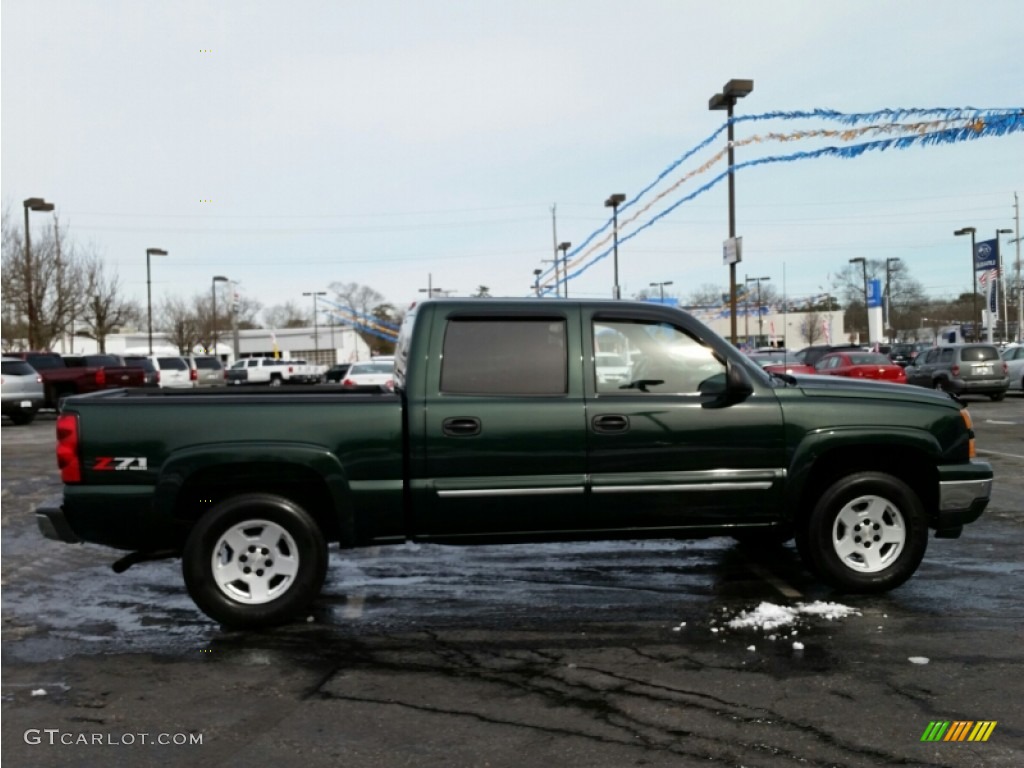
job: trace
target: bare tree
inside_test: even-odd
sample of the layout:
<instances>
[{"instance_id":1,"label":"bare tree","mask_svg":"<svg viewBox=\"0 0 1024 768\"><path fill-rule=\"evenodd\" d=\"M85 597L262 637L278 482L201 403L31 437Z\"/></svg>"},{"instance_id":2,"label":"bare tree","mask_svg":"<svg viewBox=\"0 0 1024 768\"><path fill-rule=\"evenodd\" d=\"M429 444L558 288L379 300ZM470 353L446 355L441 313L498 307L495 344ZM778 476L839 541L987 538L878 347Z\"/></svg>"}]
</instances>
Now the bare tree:
<instances>
[{"instance_id":1,"label":"bare tree","mask_svg":"<svg viewBox=\"0 0 1024 768\"><path fill-rule=\"evenodd\" d=\"M60 336L84 301L84 274L75 251L55 215L50 226L31 240L31 248L26 250L24 234L6 206L3 212L2 267L4 278L2 283L5 323L9 316L13 322L10 329L5 328L4 334L7 347L48 348ZM23 334L18 338L8 337L9 330Z\"/></svg>"},{"instance_id":2,"label":"bare tree","mask_svg":"<svg viewBox=\"0 0 1024 768\"><path fill-rule=\"evenodd\" d=\"M819 339L823 339L824 335L824 331L822 325L825 316L816 310L812 310L804 314L800 328L802 337L806 340L807 345L814 345Z\"/></svg>"},{"instance_id":3,"label":"bare tree","mask_svg":"<svg viewBox=\"0 0 1024 768\"><path fill-rule=\"evenodd\" d=\"M167 298L161 304L158 311L158 326L160 330L167 334L169 342L177 347L180 354L190 354L192 349L199 343L204 341L202 318L197 308L203 304L203 296L196 296L191 303L176 297Z\"/></svg>"},{"instance_id":4,"label":"bare tree","mask_svg":"<svg viewBox=\"0 0 1024 768\"><path fill-rule=\"evenodd\" d=\"M302 309L296 301L289 301L284 304L274 306L264 310L263 317L268 328L301 328L313 325L313 320L311 316L311 309Z\"/></svg>"},{"instance_id":5,"label":"bare tree","mask_svg":"<svg viewBox=\"0 0 1024 768\"><path fill-rule=\"evenodd\" d=\"M384 302L384 296L371 287L355 283L340 283L336 282L329 285L329 289L335 293L337 302L350 308L365 316L371 315L374 307Z\"/></svg>"},{"instance_id":6,"label":"bare tree","mask_svg":"<svg viewBox=\"0 0 1024 768\"><path fill-rule=\"evenodd\" d=\"M86 288L80 305L76 304L75 312L71 320L72 341L75 334L95 340L101 353L106 351L105 344L107 336L115 332L120 327L141 317L141 311L137 305L122 298L120 294L118 275L107 276L104 264L101 258L93 254L84 259L82 265ZM74 323L76 318L82 323L81 328L75 329Z\"/></svg>"}]
</instances>

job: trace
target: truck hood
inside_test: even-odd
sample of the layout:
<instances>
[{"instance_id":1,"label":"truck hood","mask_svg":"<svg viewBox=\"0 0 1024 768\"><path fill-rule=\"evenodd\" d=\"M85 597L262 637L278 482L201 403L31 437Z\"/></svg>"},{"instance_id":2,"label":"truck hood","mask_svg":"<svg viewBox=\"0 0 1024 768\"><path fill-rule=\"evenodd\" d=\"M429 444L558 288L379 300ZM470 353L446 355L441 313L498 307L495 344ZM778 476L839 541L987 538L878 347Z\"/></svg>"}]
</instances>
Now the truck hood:
<instances>
[{"instance_id":1,"label":"truck hood","mask_svg":"<svg viewBox=\"0 0 1024 768\"><path fill-rule=\"evenodd\" d=\"M794 375L798 386L806 396L817 396L899 400L915 402L928 402L959 407L956 400L947 393L907 384L860 380L843 377L823 375Z\"/></svg>"}]
</instances>

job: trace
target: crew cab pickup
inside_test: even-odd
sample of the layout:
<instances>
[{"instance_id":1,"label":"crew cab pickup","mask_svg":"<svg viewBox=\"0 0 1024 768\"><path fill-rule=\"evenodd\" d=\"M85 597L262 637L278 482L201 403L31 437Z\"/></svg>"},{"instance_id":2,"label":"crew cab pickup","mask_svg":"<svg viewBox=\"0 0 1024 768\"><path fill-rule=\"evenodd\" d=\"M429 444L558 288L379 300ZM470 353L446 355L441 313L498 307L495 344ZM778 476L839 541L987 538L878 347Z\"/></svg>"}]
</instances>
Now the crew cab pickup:
<instances>
[{"instance_id":1,"label":"crew cab pickup","mask_svg":"<svg viewBox=\"0 0 1024 768\"><path fill-rule=\"evenodd\" d=\"M109 388L140 387L144 385L145 373L139 369L125 366L123 359L115 355L100 354L90 355L61 355L49 352L13 353L24 359L38 371L43 380L45 399L44 407L56 408L61 398L72 395L87 393Z\"/></svg>"},{"instance_id":2,"label":"crew cab pickup","mask_svg":"<svg viewBox=\"0 0 1024 768\"><path fill-rule=\"evenodd\" d=\"M394 394L342 394L325 387L180 392L113 391L68 398L57 421L57 456L65 491L36 510L42 534L66 542L86 541L131 551L114 569L162 556L181 556L188 593L207 615L228 626L256 627L288 622L317 598L325 578L328 542L345 548L416 541L454 544L730 535L766 544L793 538L807 567L841 591L881 591L897 587L914 573L925 554L929 531L952 539L981 515L991 495L992 468L977 458L969 411L949 394L898 384L767 373L698 320L675 308L620 301L445 299L426 301L408 312L397 342ZM627 377L601 376L594 362L606 352L621 356Z\"/></svg>"}]
</instances>

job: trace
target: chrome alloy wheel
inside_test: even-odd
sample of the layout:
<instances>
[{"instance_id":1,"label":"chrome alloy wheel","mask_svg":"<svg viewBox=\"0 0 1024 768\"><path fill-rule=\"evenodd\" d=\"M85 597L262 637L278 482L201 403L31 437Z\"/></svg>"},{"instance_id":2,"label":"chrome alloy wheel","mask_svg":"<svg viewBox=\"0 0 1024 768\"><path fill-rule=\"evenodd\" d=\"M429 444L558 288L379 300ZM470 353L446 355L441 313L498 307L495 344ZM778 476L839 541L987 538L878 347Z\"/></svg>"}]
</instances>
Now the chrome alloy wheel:
<instances>
[{"instance_id":1,"label":"chrome alloy wheel","mask_svg":"<svg viewBox=\"0 0 1024 768\"><path fill-rule=\"evenodd\" d=\"M214 546L212 560L212 574L219 589L230 599L251 605L267 603L286 593L293 583L299 570L299 552L294 539L283 526L267 520L254 519L241 522L226 530Z\"/></svg>"},{"instance_id":2,"label":"chrome alloy wheel","mask_svg":"<svg viewBox=\"0 0 1024 768\"><path fill-rule=\"evenodd\" d=\"M888 499L873 495L864 495L851 500L838 513L832 526L832 544L836 554L845 566L862 573L877 573L888 567L898 558L906 543L907 533L903 516L898 508Z\"/></svg>"}]
</instances>

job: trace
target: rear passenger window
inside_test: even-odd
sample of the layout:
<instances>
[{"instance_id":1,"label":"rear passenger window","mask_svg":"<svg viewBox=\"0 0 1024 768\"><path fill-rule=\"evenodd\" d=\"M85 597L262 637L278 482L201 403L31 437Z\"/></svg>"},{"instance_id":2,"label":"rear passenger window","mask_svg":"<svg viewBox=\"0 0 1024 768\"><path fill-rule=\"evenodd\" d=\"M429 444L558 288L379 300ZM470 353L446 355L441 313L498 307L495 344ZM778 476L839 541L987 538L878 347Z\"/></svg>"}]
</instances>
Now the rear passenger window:
<instances>
[{"instance_id":1,"label":"rear passenger window","mask_svg":"<svg viewBox=\"0 0 1024 768\"><path fill-rule=\"evenodd\" d=\"M452 394L513 395L562 395L568 392L567 377L566 325L564 319L531 318L513 319L467 319L452 319L448 324L444 339L441 378L441 392Z\"/></svg>"}]
</instances>

